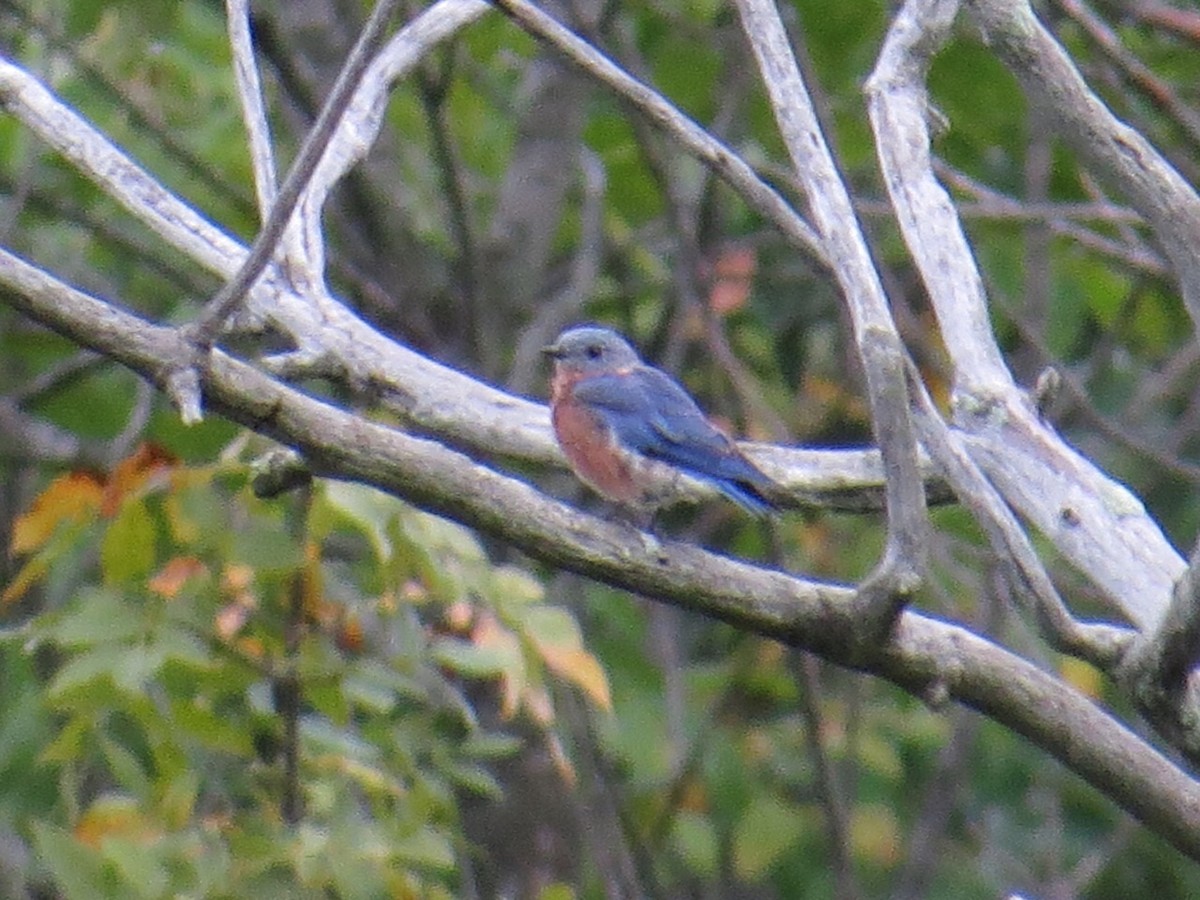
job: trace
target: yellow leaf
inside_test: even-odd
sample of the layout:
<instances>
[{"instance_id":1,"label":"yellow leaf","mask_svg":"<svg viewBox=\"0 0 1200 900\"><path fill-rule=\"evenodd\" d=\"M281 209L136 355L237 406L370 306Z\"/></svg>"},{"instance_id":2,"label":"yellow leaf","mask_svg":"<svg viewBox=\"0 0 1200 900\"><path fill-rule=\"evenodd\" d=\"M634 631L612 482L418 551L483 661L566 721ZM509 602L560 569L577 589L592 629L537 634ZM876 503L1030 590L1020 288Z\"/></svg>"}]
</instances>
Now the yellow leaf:
<instances>
[{"instance_id":1,"label":"yellow leaf","mask_svg":"<svg viewBox=\"0 0 1200 900\"><path fill-rule=\"evenodd\" d=\"M522 700L524 707L534 721L540 726L547 727L553 723L555 717L553 703L547 691L540 685L530 685L523 691Z\"/></svg>"},{"instance_id":2,"label":"yellow leaf","mask_svg":"<svg viewBox=\"0 0 1200 900\"><path fill-rule=\"evenodd\" d=\"M75 836L80 842L97 849L103 839L111 837L122 837L150 843L162 836L159 829L144 816L133 798L116 795L101 795L81 817L74 829Z\"/></svg>"},{"instance_id":3,"label":"yellow leaf","mask_svg":"<svg viewBox=\"0 0 1200 900\"><path fill-rule=\"evenodd\" d=\"M254 575L254 569L248 565L240 563L226 565L222 573L222 591L228 594L237 595L247 592L253 583Z\"/></svg>"},{"instance_id":4,"label":"yellow leaf","mask_svg":"<svg viewBox=\"0 0 1200 900\"><path fill-rule=\"evenodd\" d=\"M532 644L537 653L553 673L577 686L598 706L606 711L611 711L611 697L606 675L597 660L584 649L581 636L575 620L566 610L549 606L532 606L522 614L523 633Z\"/></svg>"},{"instance_id":5,"label":"yellow leaf","mask_svg":"<svg viewBox=\"0 0 1200 900\"><path fill-rule=\"evenodd\" d=\"M885 868L894 865L900 857L900 836L899 825L893 811L887 806L880 804L862 804L855 807L851 820L850 842L856 858L868 861Z\"/></svg>"},{"instance_id":6,"label":"yellow leaf","mask_svg":"<svg viewBox=\"0 0 1200 900\"><path fill-rule=\"evenodd\" d=\"M1059 663L1059 671L1064 680L1089 697L1095 698L1099 696L1103 686L1101 674L1098 670L1088 663L1073 657L1062 657Z\"/></svg>"},{"instance_id":7,"label":"yellow leaf","mask_svg":"<svg viewBox=\"0 0 1200 900\"><path fill-rule=\"evenodd\" d=\"M83 522L96 515L100 508L104 490L99 479L95 475L84 472L71 472L58 477L36 498L28 511L17 518L13 526L11 550L14 555L33 551L43 546L62 522Z\"/></svg>"},{"instance_id":8,"label":"yellow leaf","mask_svg":"<svg viewBox=\"0 0 1200 900\"><path fill-rule=\"evenodd\" d=\"M0 611L19 600L28 590L35 583L39 580L49 571L51 564L46 554L39 554L28 561L4 589L0 596Z\"/></svg>"}]
</instances>

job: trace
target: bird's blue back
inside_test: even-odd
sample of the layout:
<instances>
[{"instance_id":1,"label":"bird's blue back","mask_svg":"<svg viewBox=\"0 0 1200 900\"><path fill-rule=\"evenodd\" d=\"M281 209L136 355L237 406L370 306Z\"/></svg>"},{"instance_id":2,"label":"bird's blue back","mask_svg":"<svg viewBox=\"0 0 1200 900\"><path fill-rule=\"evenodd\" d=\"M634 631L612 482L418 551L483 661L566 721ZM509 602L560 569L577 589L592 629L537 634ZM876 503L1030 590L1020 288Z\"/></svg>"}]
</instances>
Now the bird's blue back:
<instances>
[{"instance_id":1,"label":"bird's blue back","mask_svg":"<svg viewBox=\"0 0 1200 900\"><path fill-rule=\"evenodd\" d=\"M774 504L762 493L771 489L774 483L744 458L729 439L712 425L686 391L662 371L646 366L638 366L621 372L588 375L576 383L573 391L575 399L591 408L612 431L620 445L639 454L668 463L693 476L711 483L727 496L755 514L766 514Z\"/></svg>"}]
</instances>

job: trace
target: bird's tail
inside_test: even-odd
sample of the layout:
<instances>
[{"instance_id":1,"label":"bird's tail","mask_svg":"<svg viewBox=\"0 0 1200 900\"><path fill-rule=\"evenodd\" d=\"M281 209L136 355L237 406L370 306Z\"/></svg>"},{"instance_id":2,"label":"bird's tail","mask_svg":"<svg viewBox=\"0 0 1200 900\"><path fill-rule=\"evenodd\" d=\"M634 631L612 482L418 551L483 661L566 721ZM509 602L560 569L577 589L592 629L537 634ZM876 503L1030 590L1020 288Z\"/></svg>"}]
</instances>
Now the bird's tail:
<instances>
[{"instance_id":1,"label":"bird's tail","mask_svg":"<svg viewBox=\"0 0 1200 900\"><path fill-rule=\"evenodd\" d=\"M766 517L781 510L782 506L771 481L761 485L745 480L721 480L714 483L722 494L740 506L750 514L759 517Z\"/></svg>"}]
</instances>

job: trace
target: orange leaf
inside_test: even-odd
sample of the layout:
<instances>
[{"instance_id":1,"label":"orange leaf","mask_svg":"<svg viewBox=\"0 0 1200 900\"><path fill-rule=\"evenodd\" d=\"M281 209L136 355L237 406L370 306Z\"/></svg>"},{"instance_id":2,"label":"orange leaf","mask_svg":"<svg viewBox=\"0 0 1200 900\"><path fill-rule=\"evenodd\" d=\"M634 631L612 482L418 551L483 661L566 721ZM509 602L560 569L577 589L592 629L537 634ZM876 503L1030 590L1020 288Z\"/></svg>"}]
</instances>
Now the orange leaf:
<instances>
[{"instance_id":1,"label":"orange leaf","mask_svg":"<svg viewBox=\"0 0 1200 900\"><path fill-rule=\"evenodd\" d=\"M95 475L84 472L70 472L57 478L36 498L28 511L17 518L14 524L11 542L11 551L14 555L38 549L46 543L62 521L82 522L93 516L100 507L103 491L101 483Z\"/></svg>"},{"instance_id":2,"label":"orange leaf","mask_svg":"<svg viewBox=\"0 0 1200 900\"><path fill-rule=\"evenodd\" d=\"M133 454L120 462L110 476L106 485L101 512L106 518L114 515L125 497L142 488L152 480L167 474L179 464L176 457L157 444L145 442L136 449Z\"/></svg>"},{"instance_id":3,"label":"orange leaf","mask_svg":"<svg viewBox=\"0 0 1200 900\"><path fill-rule=\"evenodd\" d=\"M214 622L215 630L219 637L228 642L241 630L248 618L251 610L249 606L238 602L234 602L226 605L216 613Z\"/></svg>"},{"instance_id":4,"label":"orange leaf","mask_svg":"<svg viewBox=\"0 0 1200 900\"><path fill-rule=\"evenodd\" d=\"M535 686L531 685L524 692L522 698L525 709L535 723L543 727L548 727L554 722L555 714L552 699L543 686L539 685Z\"/></svg>"},{"instance_id":5,"label":"orange leaf","mask_svg":"<svg viewBox=\"0 0 1200 900\"><path fill-rule=\"evenodd\" d=\"M360 654L364 650L365 633L362 621L356 615L347 615L341 623L335 635L335 642L341 652L353 655Z\"/></svg>"},{"instance_id":6,"label":"orange leaf","mask_svg":"<svg viewBox=\"0 0 1200 900\"><path fill-rule=\"evenodd\" d=\"M599 707L607 712L612 712L612 707L610 689L605 672L596 658L581 647L573 647L538 643L537 648L548 668L560 677L576 685Z\"/></svg>"},{"instance_id":7,"label":"orange leaf","mask_svg":"<svg viewBox=\"0 0 1200 900\"><path fill-rule=\"evenodd\" d=\"M222 591L228 594L236 595L247 592L253 583L254 571L248 564L229 564L222 570Z\"/></svg>"},{"instance_id":8,"label":"orange leaf","mask_svg":"<svg viewBox=\"0 0 1200 900\"><path fill-rule=\"evenodd\" d=\"M170 559L148 582L149 589L166 599L174 599L189 579L207 574L207 567L195 556L182 556Z\"/></svg>"},{"instance_id":9,"label":"orange leaf","mask_svg":"<svg viewBox=\"0 0 1200 900\"><path fill-rule=\"evenodd\" d=\"M512 659L518 662L521 660L520 643L516 635L506 628L489 611L481 611L476 619L471 638L473 643L481 647L497 647L508 652ZM517 711L525 678L523 666L508 666L500 677L501 701L501 717L506 720L511 718Z\"/></svg>"},{"instance_id":10,"label":"orange leaf","mask_svg":"<svg viewBox=\"0 0 1200 900\"><path fill-rule=\"evenodd\" d=\"M756 251L751 247L734 245L723 248L713 266L713 277L709 293L709 305L711 310L721 316L726 316L742 308L749 298L757 265Z\"/></svg>"},{"instance_id":11,"label":"orange leaf","mask_svg":"<svg viewBox=\"0 0 1200 900\"><path fill-rule=\"evenodd\" d=\"M463 600L457 600L445 608L444 619L449 632L455 634L463 634L471 627L474 617L474 609L471 603Z\"/></svg>"}]
</instances>

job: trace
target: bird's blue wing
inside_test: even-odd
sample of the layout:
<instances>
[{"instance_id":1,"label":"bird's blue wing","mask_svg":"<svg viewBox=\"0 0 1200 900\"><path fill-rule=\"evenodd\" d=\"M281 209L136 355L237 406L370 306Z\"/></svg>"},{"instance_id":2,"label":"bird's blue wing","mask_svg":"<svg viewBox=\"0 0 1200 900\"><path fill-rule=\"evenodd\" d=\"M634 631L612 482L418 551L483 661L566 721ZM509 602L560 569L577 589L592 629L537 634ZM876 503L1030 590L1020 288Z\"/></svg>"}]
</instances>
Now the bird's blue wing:
<instances>
[{"instance_id":1,"label":"bird's blue wing","mask_svg":"<svg viewBox=\"0 0 1200 900\"><path fill-rule=\"evenodd\" d=\"M574 387L575 398L595 410L613 431L621 444L643 455L669 463L695 476L711 482L734 500L756 513L764 513L772 504L761 492L771 490L773 483L738 452L731 440L713 426L688 394L666 374L648 367L640 367L626 373L595 375L580 380Z\"/></svg>"}]
</instances>

